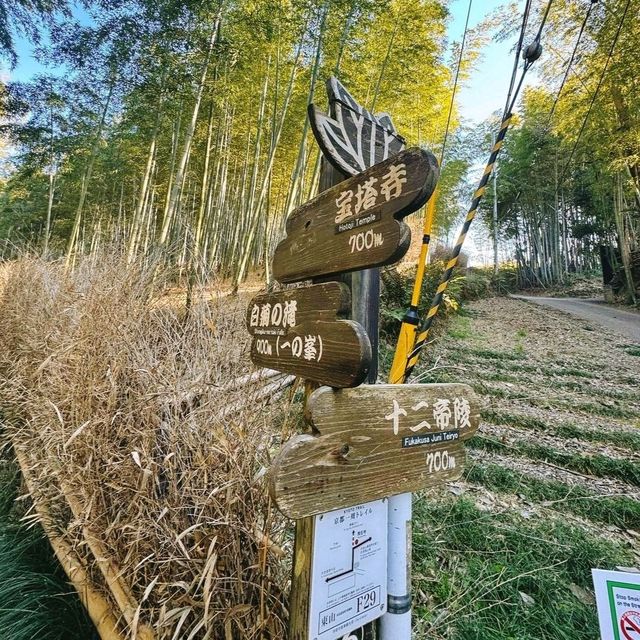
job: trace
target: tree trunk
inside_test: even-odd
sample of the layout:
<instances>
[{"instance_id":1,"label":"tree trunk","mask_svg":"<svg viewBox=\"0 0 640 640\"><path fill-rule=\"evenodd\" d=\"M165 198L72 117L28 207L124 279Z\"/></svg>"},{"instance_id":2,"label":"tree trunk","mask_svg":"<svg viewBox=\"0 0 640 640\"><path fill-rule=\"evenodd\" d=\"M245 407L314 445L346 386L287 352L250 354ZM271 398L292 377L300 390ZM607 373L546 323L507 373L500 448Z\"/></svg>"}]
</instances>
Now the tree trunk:
<instances>
[{"instance_id":1,"label":"tree trunk","mask_svg":"<svg viewBox=\"0 0 640 640\"><path fill-rule=\"evenodd\" d=\"M219 30L221 18L221 10L219 10L215 20L210 38L206 55L197 89L192 115L185 136L182 152L168 200L168 204L163 221L159 242L162 247L167 241L170 227L178 207L178 203L182 189L194 134L211 58Z\"/></svg>"},{"instance_id":2,"label":"tree trunk","mask_svg":"<svg viewBox=\"0 0 640 640\"><path fill-rule=\"evenodd\" d=\"M71 235L68 242L65 266L67 269L71 266L81 224L83 210L88 188L92 173L93 167L97 154L109 107L115 84L115 76L113 76L110 81L108 92L104 107L101 116L96 134L91 150L89 160L82 179L80 195Z\"/></svg>"}]
</instances>

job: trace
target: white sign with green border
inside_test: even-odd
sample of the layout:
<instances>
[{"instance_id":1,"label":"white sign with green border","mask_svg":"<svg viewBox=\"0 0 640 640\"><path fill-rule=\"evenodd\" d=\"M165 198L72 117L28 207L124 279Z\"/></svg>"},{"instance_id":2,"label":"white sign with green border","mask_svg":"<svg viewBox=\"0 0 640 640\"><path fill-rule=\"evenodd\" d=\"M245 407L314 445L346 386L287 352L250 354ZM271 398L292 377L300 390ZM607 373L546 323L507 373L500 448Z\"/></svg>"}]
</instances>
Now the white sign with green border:
<instances>
[{"instance_id":1,"label":"white sign with green border","mask_svg":"<svg viewBox=\"0 0 640 640\"><path fill-rule=\"evenodd\" d=\"M640 573L635 573L619 571L609 571L594 569L592 571L601 635L601 640L640 640Z\"/></svg>"}]
</instances>

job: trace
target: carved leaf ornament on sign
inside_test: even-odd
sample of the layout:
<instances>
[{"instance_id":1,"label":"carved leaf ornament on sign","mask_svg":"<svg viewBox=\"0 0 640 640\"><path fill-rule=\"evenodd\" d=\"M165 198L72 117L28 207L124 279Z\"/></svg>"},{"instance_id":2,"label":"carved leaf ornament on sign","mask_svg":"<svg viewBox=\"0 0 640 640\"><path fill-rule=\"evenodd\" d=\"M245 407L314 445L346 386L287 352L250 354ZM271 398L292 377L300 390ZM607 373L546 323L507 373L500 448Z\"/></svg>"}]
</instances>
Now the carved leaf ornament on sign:
<instances>
[{"instance_id":1,"label":"carved leaf ornament on sign","mask_svg":"<svg viewBox=\"0 0 640 640\"><path fill-rule=\"evenodd\" d=\"M388 113L373 114L359 104L334 76L327 81L327 92L334 116L326 114L313 104L308 107L309 120L316 139L324 155L338 170L347 175L355 175L397 154L404 149L405 141L397 132Z\"/></svg>"}]
</instances>

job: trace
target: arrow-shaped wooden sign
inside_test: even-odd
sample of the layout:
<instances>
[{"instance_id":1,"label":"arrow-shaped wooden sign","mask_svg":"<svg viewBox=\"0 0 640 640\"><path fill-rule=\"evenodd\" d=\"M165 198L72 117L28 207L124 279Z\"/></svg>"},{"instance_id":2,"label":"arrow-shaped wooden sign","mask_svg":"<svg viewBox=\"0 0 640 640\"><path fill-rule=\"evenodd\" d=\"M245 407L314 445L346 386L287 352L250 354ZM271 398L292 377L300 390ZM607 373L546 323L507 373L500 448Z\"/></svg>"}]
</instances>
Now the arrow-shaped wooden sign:
<instances>
[{"instance_id":1,"label":"arrow-shaped wooden sign","mask_svg":"<svg viewBox=\"0 0 640 640\"><path fill-rule=\"evenodd\" d=\"M333 76L327 82L327 93L335 117L326 114L313 104L309 104L308 111L309 119L316 139L324 154L337 169L347 175L355 175L403 150L405 145L404 139L398 134L388 113L373 114L358 104L342 84Z\"/></svg>"},{"instance_id":2,"label":"arrow-shaped wooden sign","mask_svg":"<svg viewBox=\"0 0 640 640\"><path fill-rule=\"evenodd\" d=\"M402 218L420 208L432 194L439 176L437 161L430 152L416 147L406 150L327 190L294 211L287 220L287 236L277 247L273 262L274 277L281 282L293 282L321 276L326 276L394 263L406 253L410 243L410 231L408 226L401 222Z\"/></svg>"},{"instance_id":3,"label":"arrow-shaped wooden sign","mask_svg":"<svg viewBox=\"0 0 640 640\"><path fill-rule=\"evenodd\" d=\"M371 360L371 348L368 336L362 326L354 321L337 319L338 315L346 315L350 309L350 292L346 285L336 282L331 282L312 286L259 295L252 300L248 307L246 322L249 333L253 336L251 359L256 365L270 368L334 387L353 387L363 382L368 372Z\"/></svg>"},{"instance_id":4,"label":"arrow-shaped wooden sign","mask_svg":"<svg viewBox=\"0 0 640 640\"><path fill-rule=\"evenodd\" d=\"M336 391L325 386L313 392L307 402L307 414L315 434L296 435L286 443L270 469L270 492L280 510L290 518L300 518L400 493L411 492L460 477L465 461L463 442L475 433L479 424L479 404L470 386L460 384L370 385Z\"/></svg>"}]
</instances>

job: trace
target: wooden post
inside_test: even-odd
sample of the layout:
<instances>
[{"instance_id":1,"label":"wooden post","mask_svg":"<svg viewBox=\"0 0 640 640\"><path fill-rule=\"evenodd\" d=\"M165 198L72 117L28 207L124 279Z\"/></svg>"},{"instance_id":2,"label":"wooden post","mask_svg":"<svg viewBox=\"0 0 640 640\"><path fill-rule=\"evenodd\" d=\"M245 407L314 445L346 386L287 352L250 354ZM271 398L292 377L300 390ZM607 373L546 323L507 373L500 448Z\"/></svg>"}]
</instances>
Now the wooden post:
<instances>
[{"instance_id":1,"label":"wooden post","mask_svg":"<svg viewBox=\"0 0 640 640\"><path fill-rule=\"evenodd\" d=\"M291 593L289 635L290 640L307 640L310 589L311 581L311 567L315 517L307 517L296 521ZM352 287L352 318L364 326L371 341L372 351L371 366L367 381L372 384L377 378L377 369L379 290L379 269L375 268L351 274L342 274L339 279ZM345 175L340 172L323 157L321 162L319 193L347 179ZM363 630L363 640L373 640L375 636L374 632L375 624L369 624ZM316 386L306 384L305 399Z\"/></svg>"},{"instance_id":2,"label":"wooden post","mask_svg":"<svg viewBox=\"0 0 640 640\"><path fill-rule=\"evenodd\" d=\"M309 105L309 117L314 134L323 154L319 189L321 193L345 180L348 173L351 177L353 187L340 196L352 195L357 186L359 194L362 187L353 177L365 173L374 183L379 179L396 181L398 186L406 184L406 204L395 210L390 202L388 183L381 184L388 208L383 204L370 220L365 217L356 219L350 208L346 212L349 222L337 229L333 222L341 223L345 218L336 216L334 210L329 218L324 210L319 213L316 223L323 230L331 222L331 233L319 238L309 209L289 218L286 238L278 247L274 261L279 259L279 282L296 282L315 275L325 274L323 281L335 280L339 272L357 270L339 278L351 286L351 319L365 329L371 346L371 360L367 378L368 385L377 383L380 279L379 266L398 261L407 250L410 239L409 227L396 228L402 218L423 205L432 194L438 178L437 163L433 155L419 150L409 150L402 162L396 160L397 154L403 153L404 141L397 133L388 114L374 115L359 105L337 79L332 77L327 84L330 106L329 115L325 114L313 105ZM312 579L314 529L316 522L315 516L297 520L290 607L289 640L309 640L310 591ZM342 238L336 243L339 233L367 224L369 235L379 228L379 241L371 241L372 246L357 247L357 237L364 237L362 231ZM328 256L342 255L345 238L353 239L357 249L356 258L346 263L324 259ZM375 640L377 623L373 622L347 633L343 638L356 637L360 640ZM316 262L300 264L294 260L295 250L301 246L317 250L307 254ZM388 230L390 242L385 243L385 252L393 245L393 253L382 252L382 226L392 222L393 229ZM422 171L409 170L410 159L422 165ZM376 177L374 166L389 173ZM354 246L346 247L348 256L354 253ZM377 249L375 256L362 249ZM397 187L398 197L403 189ZM367 618L360 617L360 625ZM412 178L417 182L410 187ZM307 398L311 387L307 385Z\"/></svg>"},{"instance_id":3,"label":"wooden post","mask_svg":"<svg viewBox=\"0 0 640 640\"><path fill-rule=\"evenodd\" d=\"M297 520L295 527L295 537L290 605L289 640L308 640L307 636L308 622L312 554L312 549L315 521L314 516Z\"/></svg>"},{"instance_id":4,"label":"wooden post","mask_svg":"<svg viewBox=\"0 0 640 640\"><path fill-rule=\"evenodd\" d=\"M367 381L368 384L375 384L377 380L378 370L379 315L380 279L380 268L373 268L357 272L352 274L352 319L362 325L368 334L371 345L372 358Z\"/></svg>"},{"instance_id":5,"label":"wooden post","mask_svg":"<svg viewBox=\"0 0 640 640\"><path fill-rule=\"evenodd\" d=\"M308 622L310 602L311 570L314 532L315 524L315 515L297 520L295 526L295 532L294 553L292 569L290 604L289 640L308 640ZM323 157L321 161L321 169L319 183L319 193L345 180L345 176L336 169ZM317 385L307 382L305 386L305 401ZM349 284L352 277L348 274L341 276L340 280Z\"/></svg>"}]
</instances>

